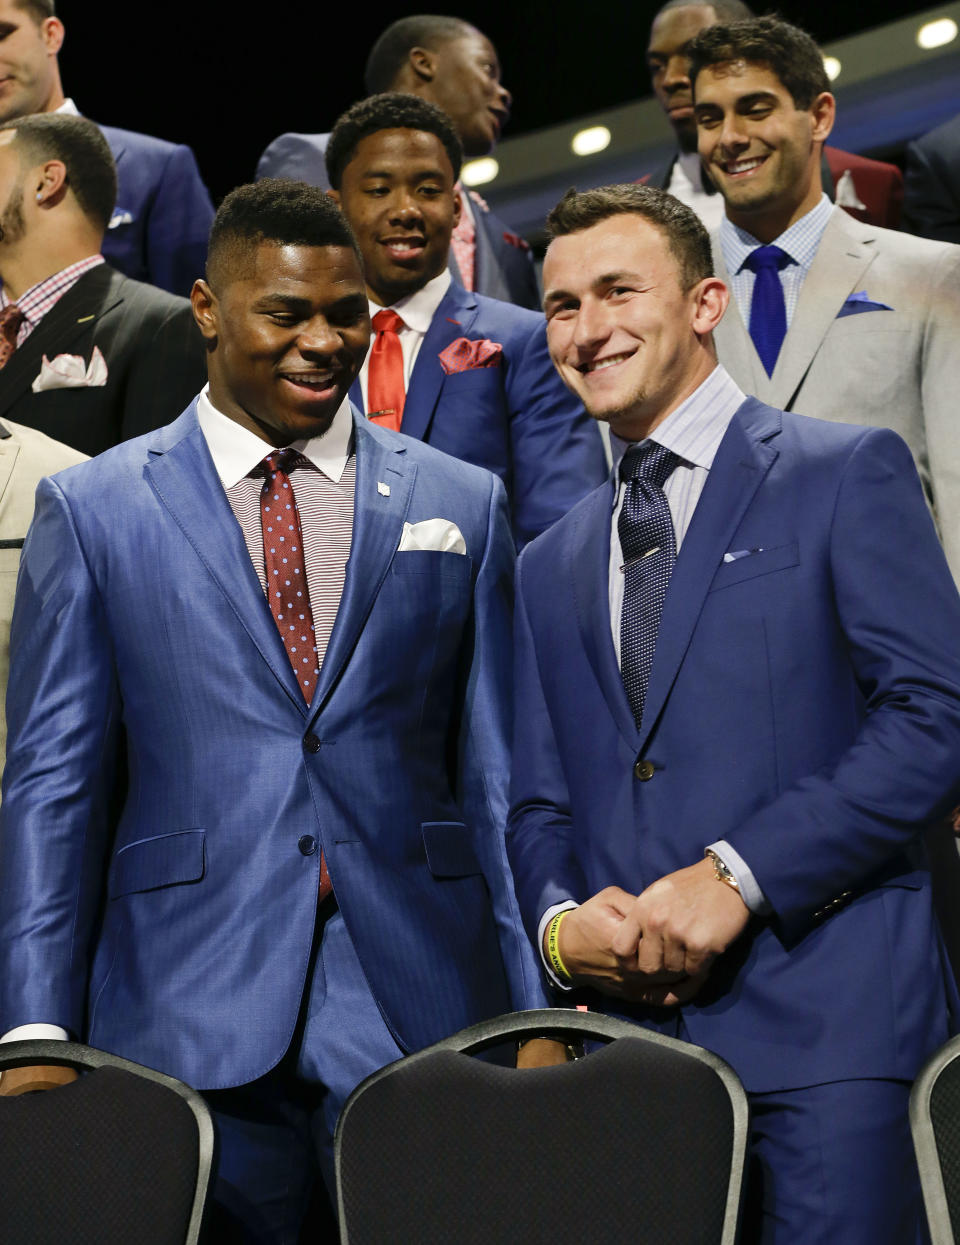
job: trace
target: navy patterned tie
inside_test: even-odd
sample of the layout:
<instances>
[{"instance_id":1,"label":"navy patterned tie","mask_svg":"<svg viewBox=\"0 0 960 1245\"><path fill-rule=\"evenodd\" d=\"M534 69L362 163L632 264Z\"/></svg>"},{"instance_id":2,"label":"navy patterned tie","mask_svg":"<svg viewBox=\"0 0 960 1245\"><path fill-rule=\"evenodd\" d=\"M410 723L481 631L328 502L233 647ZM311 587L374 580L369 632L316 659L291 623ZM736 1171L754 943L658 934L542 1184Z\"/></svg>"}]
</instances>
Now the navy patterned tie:
<instances>
[{"instance_id":1,"label":"navy patterned tie","mask_svg":"<svg viewBox=\"0 0 960 1245\"><path fill-rule=\"evenodd\" d=\"M621 672L636 725L640 728L662 609L676 556L676 544L672 518L663 485L679 460L673 452L655 443L649 443L642 448L634 446L624 455L619 473L624 483L623 500L618 522L618 531L623 556L624 594L621 622Z\"/></svg>"},{"instance_id":2,"label":"navy patterned tie","mask_svg":"<svg viewBox=\"0 0 960 1245\"><path fill-rule=\"evenodd\" d=\"M752 296L749 331L768 376L772 374L787 330L785 303L779 272L793 261L787 253L775 245L757 247L745 258L744 265L756 274Z\"/></svg>"}]
</instances>

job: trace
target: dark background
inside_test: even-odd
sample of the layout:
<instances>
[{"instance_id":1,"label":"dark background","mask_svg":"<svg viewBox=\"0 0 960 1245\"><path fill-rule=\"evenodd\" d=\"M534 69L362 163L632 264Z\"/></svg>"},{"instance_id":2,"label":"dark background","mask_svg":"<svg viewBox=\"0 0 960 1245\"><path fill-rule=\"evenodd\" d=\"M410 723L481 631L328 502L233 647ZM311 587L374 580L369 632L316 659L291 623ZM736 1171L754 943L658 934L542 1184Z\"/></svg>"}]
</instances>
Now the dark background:
<instances>
[{"instance_id":1,"label":"dark background","mask_svg":"<svg viewBox=\"0 0 960 1245\"><path fill-rule=\"evenodd\" d=\"M340 112L363 95L362 70L371 42L389 22L408 14L434 10L428 1L385 8L372 5L262 1L243 18L235 5L216 0L190 5L163 6L106 0L61 0L57 8L68 32L61 59L65 92L94 120L191 144L216 202L234 185L252 179L259 154L270 140L286 130L313 132L329 130ZM505 84L515 96L506 138L627 102L649 92L644 56L650 23L661 1L626 3L622 0L535 0L511 4L496 0L488 5L459 8L455 13L485 31L499 51ZM836 0L831 4L782 3L777 11L826 43L919 11L918 6L892 0L869 6L855 0Z\"/></svg>"}]
</instances>

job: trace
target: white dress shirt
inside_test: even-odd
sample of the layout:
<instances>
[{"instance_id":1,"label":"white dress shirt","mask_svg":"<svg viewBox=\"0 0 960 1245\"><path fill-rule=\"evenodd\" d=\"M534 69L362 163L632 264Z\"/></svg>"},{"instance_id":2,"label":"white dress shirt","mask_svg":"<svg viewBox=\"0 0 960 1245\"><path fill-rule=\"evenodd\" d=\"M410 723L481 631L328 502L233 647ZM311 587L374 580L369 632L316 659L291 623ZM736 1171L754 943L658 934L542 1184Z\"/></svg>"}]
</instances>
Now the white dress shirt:
<instances>
[{"instance_id":1,"label":"white dress shirt","mask_svg":"<svg viewBox=\"0 0 960 1245\"><path fill-rule=\"evenodd\" d=\"M693 210L709 232L718 229L724 217L724 199L719 192L707 193L703 188L702 164L698 152L689 153L681 152L677 156L672 168L667 191Z\"/></svg>"},{"instance_id":2,"label":"white dress shirt","mask_svg":"<svg viewBox=\"0 0 960 1245\"><path fill-rule=\"evenodd\" d=\"M409 391L409 383L420 348L439 306L451 283L450 271L445 269L438 276L430 280L420 289L402 298L388 309L395 311L403 319L405 327L397 330L403 356L404 372L404 391ZM368 352L359 374L364 413L368 413L368 380L370 352ZM385 307L368 300L371 319Z\"/></svg>"}]
</instances>

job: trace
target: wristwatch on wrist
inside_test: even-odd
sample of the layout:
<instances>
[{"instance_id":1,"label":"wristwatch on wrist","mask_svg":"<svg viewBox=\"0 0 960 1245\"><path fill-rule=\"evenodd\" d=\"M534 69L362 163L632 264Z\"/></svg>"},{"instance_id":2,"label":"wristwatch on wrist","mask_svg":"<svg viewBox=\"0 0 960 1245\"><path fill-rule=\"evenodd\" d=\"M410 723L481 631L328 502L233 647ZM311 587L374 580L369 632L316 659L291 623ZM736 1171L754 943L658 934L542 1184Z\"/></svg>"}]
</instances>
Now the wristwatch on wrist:
<instances>
[{"instance_id":1,"label":"wristwatch on wrist","mask_svg":"<svg viewBox=\"0 0 960 1245\"><path fill-rule=\"evenodd\" d=\"M722 882L734 889L739 895L740 889L734 874L718 854L712 848L707 848L704 853L706 857L710 859L714 867L716 879Z\"/></svg>"}]
</instances>

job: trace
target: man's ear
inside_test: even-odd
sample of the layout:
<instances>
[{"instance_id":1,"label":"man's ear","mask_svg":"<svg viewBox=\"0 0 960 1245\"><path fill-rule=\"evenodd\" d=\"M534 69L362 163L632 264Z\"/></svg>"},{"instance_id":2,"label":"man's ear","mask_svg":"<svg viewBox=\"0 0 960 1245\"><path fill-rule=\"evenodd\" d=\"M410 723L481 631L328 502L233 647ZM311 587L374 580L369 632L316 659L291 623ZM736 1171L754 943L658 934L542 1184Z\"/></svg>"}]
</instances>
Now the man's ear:
<instances>
[{"instance_id":1,"label":"man's ear","mask_svg":"<svg viewBox=\"0 0 960 1245\"><path fill-rule=\"evenodd\" d=\"M67 188L67 172L62 160L49 160L37 166L28 180L28 185L32 181L34 185L35 201L40 205L53 206L62 200Z\"/></svg>"},{"instance_id":2,"label":"man's ear","mask_svg":"<svg viewBox=\"0 0 960 1245\"><path fill-rule=\"evenodd\" d=\"M340 191L329 187L326 192L338 205L342 207Z\"/></svg>"},{"instance_id":3,"label":"man's ear","mask_svg":"<svg viewBox=\"0 0 960 1245\"><path fill-rule=\"evenodd\" d=\"M219 307L217 298L205 279L197 279L192 287L190 298L194 318L209 348L214 346L218 338Z\"/></svg>"},{"instance_id":4,"label":"man's ear","mask_svg":"<svg viewBox=\"0 0 960 1245\"><path fill-rule=\"evenodd\" d=\"M810 110L813 122L812 129L812 137L815 141L824 142L834 127L836 111L835 97L830 92L823 92L814 100Z\"/></svg>"},{"instance_id":5,"label":"man's ear","mask_svg":"<svg viewBox=\"0 0 960 1245\"><path fill-rule=\"evenodd\" d=\"M460 221L464 209L463 202L463 194L466 192L455 186L454 191L454 206L453 227L456 228Z\"/></svg>"},{"instance_id":6,"label":"man's ear","mask_svg":"<svg viewBox=\"0 0 960 1245\"><path fill-rule=\"evenodd\" d=\"M436 71L436 58L434 53L427 48L415 47L408 52L408 63L416 79L425 84L433 81Z\"/></svg>"},{"instance_id":7,"label":"man's ear","mask_svg":"<svg viewBox=\"0 0 960 1245\"><path fill-rule=\"evenodd\" d=\"M729 302L729 292L726 286L719 278L711 277L702 280L694 286L690 293L694 306L694 312L691 326L696 334L701 337L713 332L723 317Z\"/></svg>"},{"instance_id":8,"label":"man's ear","mask_svg":"<svg viewBox=\"0 0 960 1245\"><path fill-rule=\"evenodd\" d=\"M57 56L64 42L65 29L62 22L57 17L49 17L44 19L40 26L41 37L48 55Z\"/></svg>"}]
</instances>

